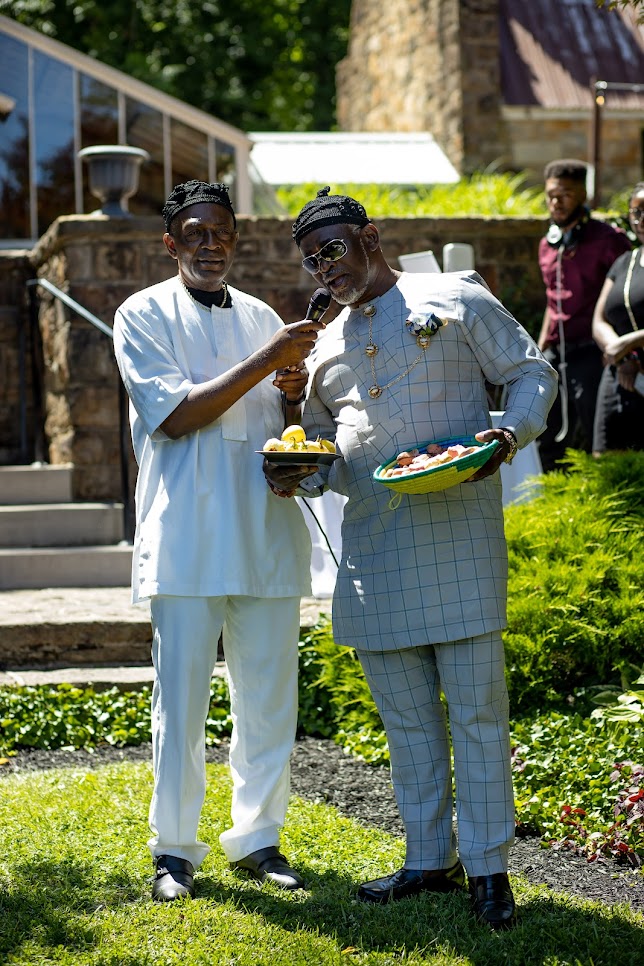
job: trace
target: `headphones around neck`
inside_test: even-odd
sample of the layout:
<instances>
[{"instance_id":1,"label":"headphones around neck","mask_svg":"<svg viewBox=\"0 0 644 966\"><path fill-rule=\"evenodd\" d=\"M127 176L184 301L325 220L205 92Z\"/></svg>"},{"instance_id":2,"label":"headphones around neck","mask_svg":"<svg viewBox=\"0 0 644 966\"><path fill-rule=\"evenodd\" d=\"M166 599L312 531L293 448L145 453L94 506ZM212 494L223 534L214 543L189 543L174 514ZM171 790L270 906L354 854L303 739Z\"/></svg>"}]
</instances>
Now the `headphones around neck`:
<instances>
[{"instance_id":1,"label":"headphones around neck","mask_svg":"<svg viewBox=\"0 0 644 966\"><path fill-rule=\"evenodd\" d=\"M578 218L580 219L570 228L552 223L549 227L545 237L548 244L555 248L563 247L564 250L570 249L576 246L580 240L585 226L588 222L590 218L590 209L586 206L580 206L571 216L568 220L568 224Z\"/></svg>"}]
</instances>

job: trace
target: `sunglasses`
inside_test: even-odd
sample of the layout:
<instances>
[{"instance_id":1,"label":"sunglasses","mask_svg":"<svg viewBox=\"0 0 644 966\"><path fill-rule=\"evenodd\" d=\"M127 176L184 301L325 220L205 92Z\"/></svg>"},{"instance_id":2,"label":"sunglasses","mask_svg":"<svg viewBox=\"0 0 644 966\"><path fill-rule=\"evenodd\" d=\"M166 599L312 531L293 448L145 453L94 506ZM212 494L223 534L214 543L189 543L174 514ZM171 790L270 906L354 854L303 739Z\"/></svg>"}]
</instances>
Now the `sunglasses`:
<instances>
[{"instance_id":1,"label":"sunglasses","mask_svg":"<svg viewBox=\"0 0 644 966\"><path fill-rule=\"evenodd\" d=\"M644 208L630 208L629 213L630 219L636 224L640 222L644 217Z\"/></svg>"},{"instance_id":2,"label":"sunglasses","mask_svg":"<svg viewBox=\"0 0 644 966\"><path fill-rule=\"evenodd\" d=\"M346 243L340 239L333 239L324 245L318 252L305 257L302 261L302 265L306 271L312 274L317 274L320 269L320 264L322 261L331 262L336 262L346 255L348 250Z\"/></svg>"}]
</instances>

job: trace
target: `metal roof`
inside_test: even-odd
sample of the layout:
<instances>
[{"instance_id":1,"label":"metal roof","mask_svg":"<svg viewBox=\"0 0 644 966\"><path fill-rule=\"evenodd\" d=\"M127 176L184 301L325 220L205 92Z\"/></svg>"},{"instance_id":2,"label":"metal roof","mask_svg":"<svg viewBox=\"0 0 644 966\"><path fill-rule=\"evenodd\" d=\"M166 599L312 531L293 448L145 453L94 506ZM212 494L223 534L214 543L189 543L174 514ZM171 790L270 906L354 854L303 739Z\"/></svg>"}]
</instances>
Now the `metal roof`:
<instances>
[{"instance_id":1,"label":"metal roof","mask_svg":"<svg viewBox=\"0 0 644 966\"><path fill-rule=\"evenodd\" d=\"M637 24L637 15L631 7L613 11L597 7L594 0L499 0L502 98L506 105L541 107L551 109L588 109L593 103L591 81L598 80L644 85L644 26ZM615 109L644 109L644 94L612 91L605 106Z\"/></svg>"},{"instance_id":2,"label":"metal roof","mask_svg":"<svg viewBox=\"0 0 644 966\"><path fill-rule=\"evenodd\" d=\"M265 182L272 185L288 185L308 182L331 183L432 184L457 182L460 176L430 133L253 133L248 135L254 143L250 155L251 163Z\"/></svg>"}]
</instances>

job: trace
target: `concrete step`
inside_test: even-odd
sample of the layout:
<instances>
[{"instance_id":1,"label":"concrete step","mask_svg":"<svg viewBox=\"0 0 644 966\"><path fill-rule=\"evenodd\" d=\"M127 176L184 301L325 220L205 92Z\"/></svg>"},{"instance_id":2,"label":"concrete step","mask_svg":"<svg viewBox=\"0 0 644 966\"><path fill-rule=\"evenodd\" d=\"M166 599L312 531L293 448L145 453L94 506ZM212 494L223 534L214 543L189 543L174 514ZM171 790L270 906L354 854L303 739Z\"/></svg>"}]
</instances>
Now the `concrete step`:
<instances>
[{"instance_id":1,"label":"concrete step","mask_svg":"<svg viewBox=\"0 0 644 966\"><path fill-rule=\"evenodd\" d=\"M19 589L0 592L0 668L44 669L76 667L80 671L94 665L148 665L150 661L152 635L149 603L132 605L130 587L52 587L41 589Z\"/></svg>"},{"instance_id":2,"label":"concrete step","mask_svg":"<svg viewBox=\"0 0 644 966\"><path fill-rule=\"evenodd\" d=\"M6 548L17 547L27 548L42 547L71 547L116 544L123 538L123 506L119 503L73 503L41 504L0 506L0 547Z\"/></svg>"},{"instance_id":3,"label":"concrete step","mask_svg":"<svg viewBox=\"0 0 644 966\"><path fill-rule=\"evenodd\" d=\"M0 505L15 505L70 502L72 498L72 464L62 465L33 464L22 466L0 466Z\"/></svg>"},{"instance_id":4,"label":"concrete step","mask_svg":"<svg viewBox=\"0 0 644 966\"><path fill-rule=\"evenodd\" d=\"M102 691L116 687L122 691L135 691L146 687L151 688L154 680L154 671L151 664L142 666L69 667L50 670L18 670L0 671L0 687L31 687L44 686L55 687L65 683L83 689L91 688L95 691ZM213 677L225 676L226 672L225 662L217 662L213 671Z\"/></svg>"},{"instance_id":5,"label":"concrete step","mask_svg":"<svg viewBox=\"0 0 644 966\"><path fill-rule=\"evenodd\" d=\"M128 543L116 546L95 546L52 548L20 548L0 549L0 590L75 587L126 587L130 585L131 575L132 547Z\"/></svg>"},{"instance_id":6,"label":"concrete step","mask_svg":"<svg viewBox=\"0 0 644 966\"><path fill-rule=\"evenodd\" d=\"M133 606L129 587L77 587L68 588L25 589L0 591L0 668L6 672L0 679L0 684L66 683L108 686L119 685L120 679L129 685L149 683L151 676L150 657L152 636L149 601ZM300 609L300 622L303 629L312 627L322 614L330 614L330 601L304 597Z\"/></svg>"}]
</instances>

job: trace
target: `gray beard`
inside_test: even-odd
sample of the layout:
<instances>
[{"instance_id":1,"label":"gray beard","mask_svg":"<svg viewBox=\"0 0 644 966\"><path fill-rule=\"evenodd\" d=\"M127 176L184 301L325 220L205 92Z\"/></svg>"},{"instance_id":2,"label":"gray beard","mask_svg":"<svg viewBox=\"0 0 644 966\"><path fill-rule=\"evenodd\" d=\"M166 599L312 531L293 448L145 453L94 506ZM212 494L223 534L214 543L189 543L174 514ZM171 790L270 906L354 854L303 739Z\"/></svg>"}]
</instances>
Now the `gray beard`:
<instances>
[{"instance_id":1,"label":"gray beard","mask_svg":"<svg viewBox=\"0 0 644 966\"><path fill-rule=\"evenodd\" d=\"M364 295L368 286L368 280L362 288L354 287L348 290L343 294L339 296L334 295L334 300L341 305L351 305L358 302ZM361 237L359 243L363 254L368 277L369 259L368 254Z\"/></svg>"}]
</instances>

